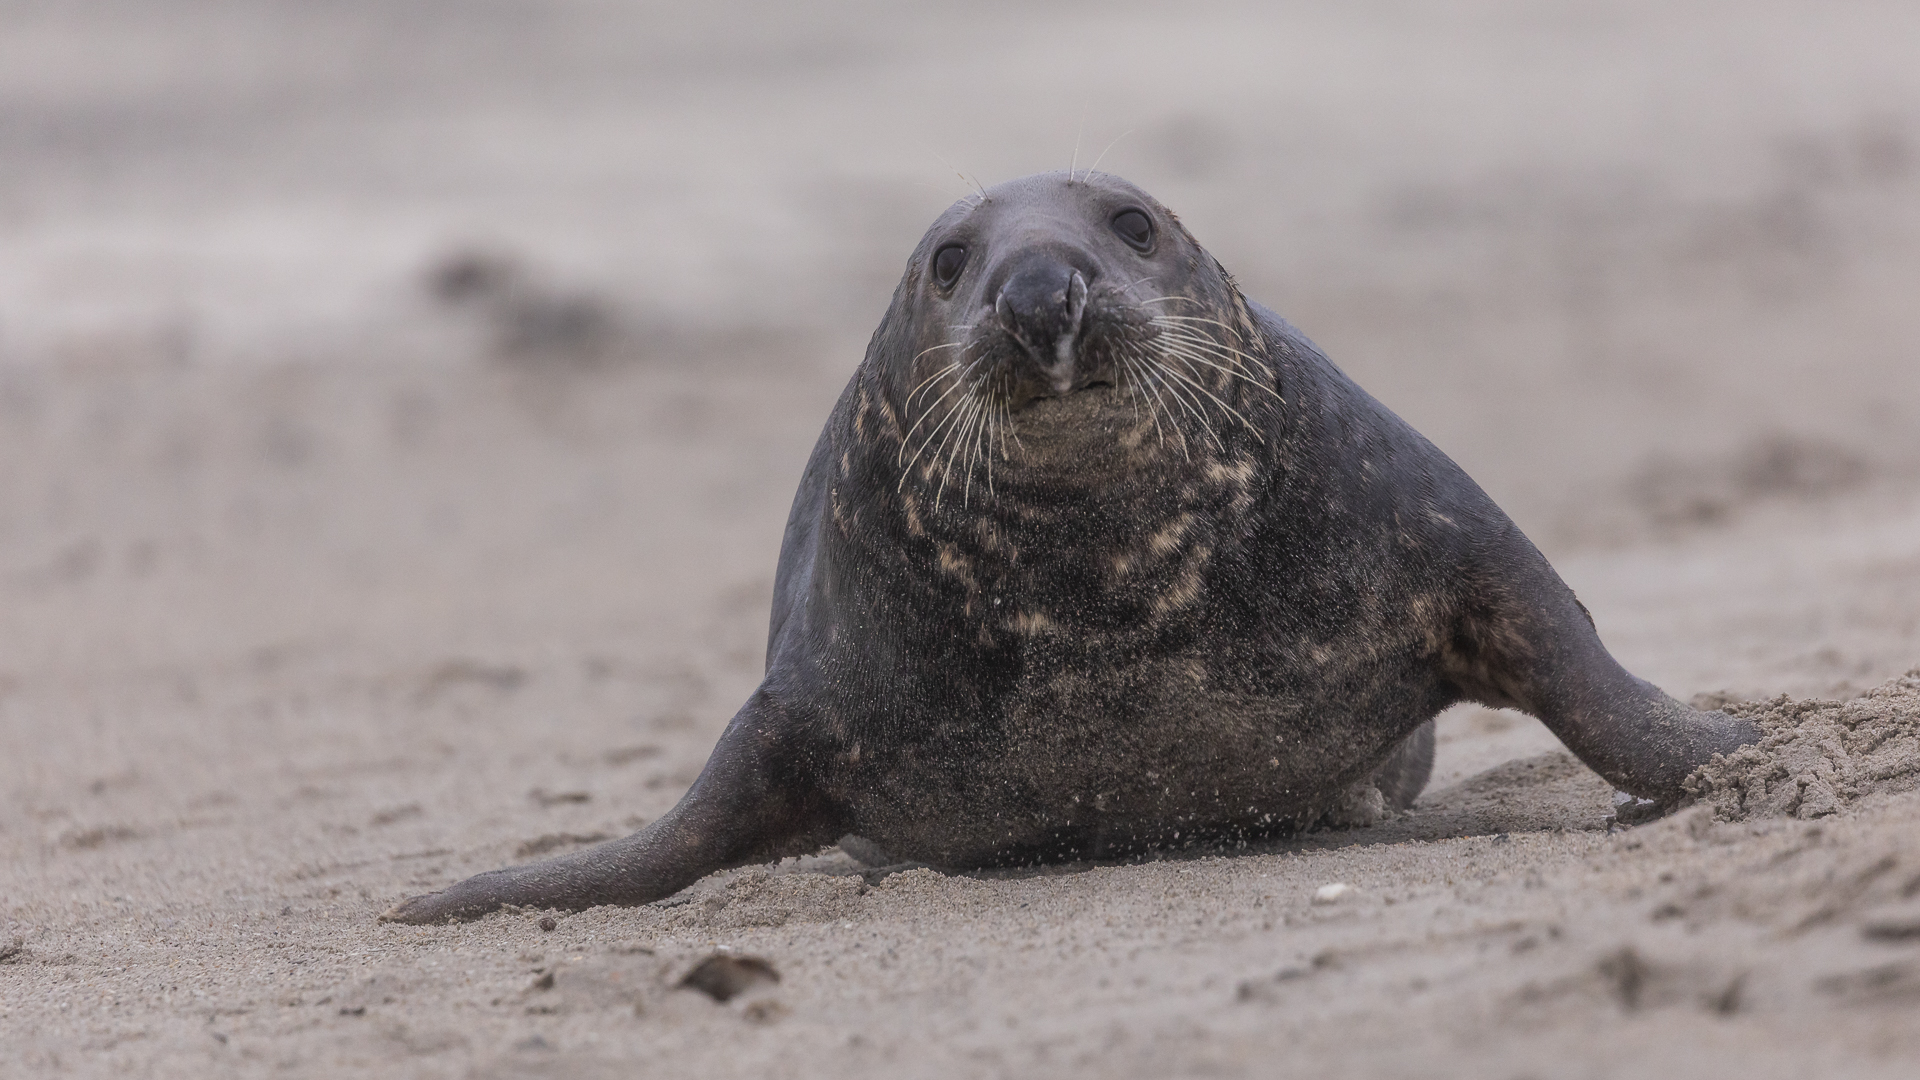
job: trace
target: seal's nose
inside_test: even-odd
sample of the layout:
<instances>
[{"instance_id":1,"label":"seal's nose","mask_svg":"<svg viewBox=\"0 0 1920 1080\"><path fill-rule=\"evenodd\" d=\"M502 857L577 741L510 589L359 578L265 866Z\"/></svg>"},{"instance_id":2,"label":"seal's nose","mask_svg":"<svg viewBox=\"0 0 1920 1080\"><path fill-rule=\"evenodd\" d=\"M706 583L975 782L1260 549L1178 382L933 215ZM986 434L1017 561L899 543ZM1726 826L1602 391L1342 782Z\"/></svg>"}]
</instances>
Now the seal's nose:
<instances>
[{"instance_id":1,"label":"seal's nose","mask_svg":"<svg viewBox=\"0 0 1920 1080\"><path fill-rule=\"evenodd\" d=\"M995 301L995 314L1002 327L1021 343L1055 391L1064 394L1072 388L1074 377L1074 352L1087 300L1087 285L1079 271L1050 259L1028 264L1011 275L1002 286Z\"/></svg>"}]
</instances>

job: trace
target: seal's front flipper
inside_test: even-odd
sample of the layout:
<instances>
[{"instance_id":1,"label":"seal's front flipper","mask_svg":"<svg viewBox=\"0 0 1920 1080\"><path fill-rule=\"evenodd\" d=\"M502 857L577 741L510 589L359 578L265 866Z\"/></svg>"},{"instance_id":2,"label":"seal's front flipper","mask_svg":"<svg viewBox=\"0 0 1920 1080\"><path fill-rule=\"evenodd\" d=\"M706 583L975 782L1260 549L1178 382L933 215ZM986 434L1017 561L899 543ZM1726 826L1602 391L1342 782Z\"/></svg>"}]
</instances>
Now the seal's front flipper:
<instances>
[{"instance_id":1,"label":"seal's front flipper","mask_svg":"<svg viewBox=\"0 0 1920 1080\"><path fill-rule=\"evenodd\" d=\"M428 923L472 920L506 905L577 910L599 905L637 905L666 897L714 870L814 851L829 844L845 829L786 754L787 718L774 698L763 686L734 717L693 787L668 814L628 837L548 861L476 875L441 892L406 899L380 916L381 921Z\"/></svg>"}]
</instances>

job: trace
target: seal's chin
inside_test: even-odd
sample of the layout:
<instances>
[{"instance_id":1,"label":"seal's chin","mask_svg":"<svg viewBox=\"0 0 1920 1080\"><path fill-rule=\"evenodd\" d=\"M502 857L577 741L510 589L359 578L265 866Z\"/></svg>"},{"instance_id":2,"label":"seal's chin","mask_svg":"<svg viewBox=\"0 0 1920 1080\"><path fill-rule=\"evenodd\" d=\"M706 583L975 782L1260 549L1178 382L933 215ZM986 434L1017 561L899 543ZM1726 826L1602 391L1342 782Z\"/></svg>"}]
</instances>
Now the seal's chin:
<instances>
[{"instance_id":1,"label":"seal's chin","mask_svg":"<svg viewBox=\"0 0 1920 1080\"><path fill-rule=\"evenodd\" d=\"M1059 396L1032 399L1013 418L1020 458L1030 465L1048 464L1085 466L1108 455L1138 414L1128 394L1110 385L1097 385Z\"/></svg>"}]
</instances>

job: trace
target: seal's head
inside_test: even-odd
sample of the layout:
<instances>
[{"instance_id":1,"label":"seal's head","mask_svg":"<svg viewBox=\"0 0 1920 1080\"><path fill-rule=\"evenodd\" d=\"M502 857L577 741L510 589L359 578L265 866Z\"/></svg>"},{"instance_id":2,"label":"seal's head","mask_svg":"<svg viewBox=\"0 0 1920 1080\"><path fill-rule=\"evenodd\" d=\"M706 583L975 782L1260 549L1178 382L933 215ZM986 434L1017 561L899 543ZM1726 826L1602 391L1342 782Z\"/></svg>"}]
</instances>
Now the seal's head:
<instances>
[{"instance_id":1,"label":"seal's head","mask_svg":"<svg viewBox=\"0 0 1920 1080\"><path fill-rule=\"evenodd\" d=\"M979 467L1039 468L1115 458L1102 450L1126 449L1137 467L1139 454L1169 452L1185 459L1232 428L1257 436L1245 398L1278 393L1244 300L1229 276L1160 202L1118 177L1097 173L1051 173L1011 181L954 204L931 226L915 252L867 357L901 423L902 474L942 485Z\"/></svg>"}]
</instances>

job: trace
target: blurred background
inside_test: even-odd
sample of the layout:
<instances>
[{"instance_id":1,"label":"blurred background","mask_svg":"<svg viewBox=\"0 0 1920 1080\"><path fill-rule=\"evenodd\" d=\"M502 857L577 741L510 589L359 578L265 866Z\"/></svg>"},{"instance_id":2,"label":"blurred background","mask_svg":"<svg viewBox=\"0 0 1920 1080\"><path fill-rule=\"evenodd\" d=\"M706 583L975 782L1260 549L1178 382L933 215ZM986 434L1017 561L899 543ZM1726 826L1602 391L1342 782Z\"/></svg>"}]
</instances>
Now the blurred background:
<instances>
[{"instance_id":1,"label":"blurred background","mask_svg":"<svg viewBox=\"0 0 1920 1080\"><path fill-rule=\"evenodd\" d=\"M806 457L923 230L975 180L991 183L1076 163L1126 176L1177 212L1255 298L1299 325L1362 384L1464 465L1540 546L1587 604L1611 649L1634 672L1679 695L1846 696L1920 663L1920 5L1911 0L624 3L615 0L0 0L0 1044L40 1073L205 1075L272 1067L318 1074L528 1075L534 1056L606 1037L617 1076L677 1045L790 1072L795 1061L885 1062L890 1075L1176 1060L1231 1072L1235 1046L1281 1046L1290 1058L1344 1041L1349 1018L1391 1014L1408 1033L1392 1061L1455 1044L1507 1055L1514 1030L1547 1049L1539 1060L1647 1061L1602 1015L1649 971L1648 1006L1680 1000L1685 955L1725 949L1703 972L1754 970L1752 1018L1727 1022L1744 973L1712 1001L1623 1019L1666 1054L1720 1054L1734 1039L1776 1070L1845 1072L1845 1045L1895 1061L1871 994L1905 992L1883 965L1816 981L1801 958L1840 938L1905 819L1851 819L1776 847L1703 846L1671 889L1652 876L1682 848L1650 843L1641 857L1597 855L1598 833L1520 836L1497 849L1362 845L1293 871L1461 902L1386 921L1330 909L1325 938L1301 938L1291 915L1268 949L1215 910L1229 896L1273 897L1223 864L1203 877L1087 876L1096 921L1038 938L973 906L867 911L854 938L770 893L689 919L771 920L764 928L802 1014L765 1037L617 1009L561 1017L526 1000L530 938L491 925L403 937L371 917L396 897L626 832L667 812L760 677L780 529ZM1554 747L1532 719L1463 706L1441 718L1436 790ZM549 937L541 947L651 964L657 926L688 926L683 943L742 923L623 916ZM1235 972L1353 958L1345 981L1291 984L1318 1003L1282 1015L1223 1005ZM1490 772L1469 797L1547 807L1520 772ZM1706 902L1713 867L1761 866L1762 876ZM854 1029L817 1023L819 1001L859 1001ZM1740 896L1782 897L1778 913L1750 922Z\"/></svg>"},{"instance_id":2,"label":"blurred background","mask_svg":"<svg viewBox=\"0 0 1920 1080\"><path fill-rule=\"evenodd\" d=\"M1714 528L1770 505L1819 506L1835 492L1908 483L1920 466L1920 6L1894 2L1009 3L655 4L586 0L0 0L0 684L54 672L198 670L372 650L385 658L608 646L626 657L709 648L731 694L754 679L779 527L804 457L924 226L968 186L1099 160L1174 207L1252 295L1296 322L1362 383L1464 464L1555 559Z\"/></svg>"}]
</instances>

